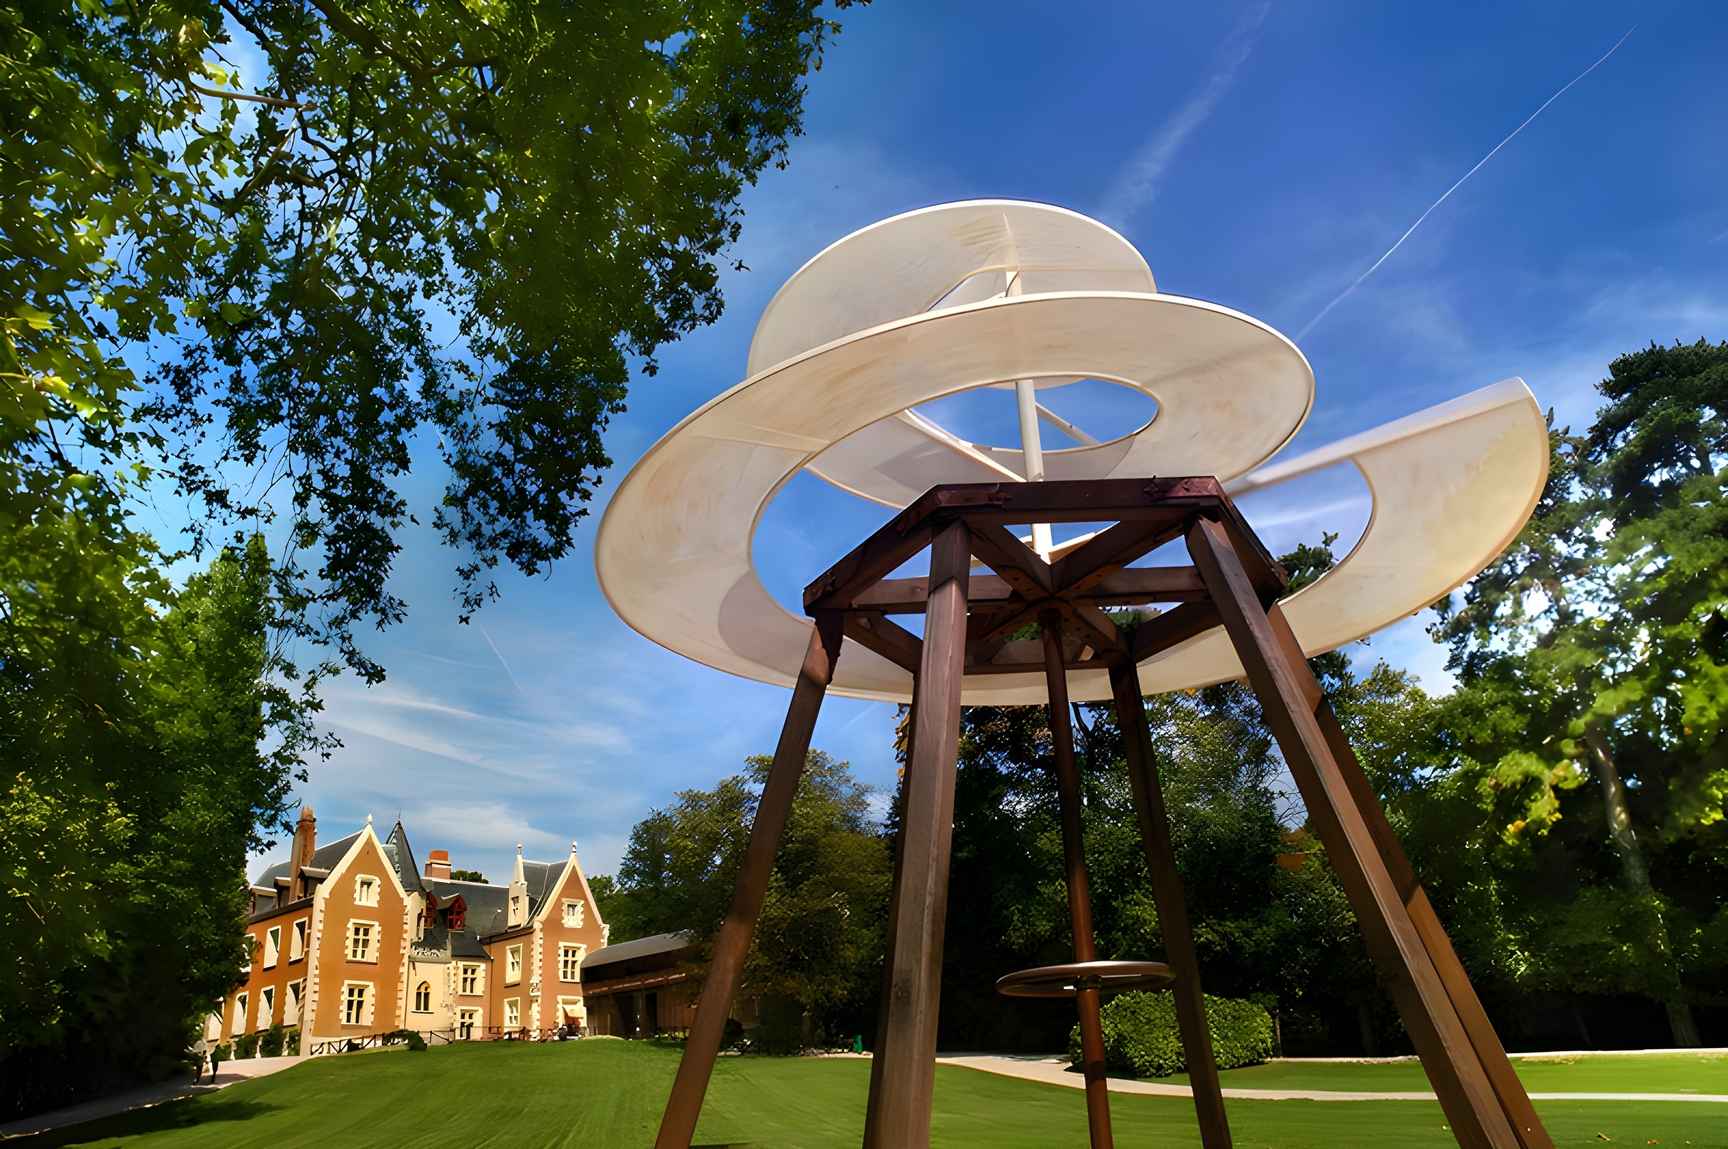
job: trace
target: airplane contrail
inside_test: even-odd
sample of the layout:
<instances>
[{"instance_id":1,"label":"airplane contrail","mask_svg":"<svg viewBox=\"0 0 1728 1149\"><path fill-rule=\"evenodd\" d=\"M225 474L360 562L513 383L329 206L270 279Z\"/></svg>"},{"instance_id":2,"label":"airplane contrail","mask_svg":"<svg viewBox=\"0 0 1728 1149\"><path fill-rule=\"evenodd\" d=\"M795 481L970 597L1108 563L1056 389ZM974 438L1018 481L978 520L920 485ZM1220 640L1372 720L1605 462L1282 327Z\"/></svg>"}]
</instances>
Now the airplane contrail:
<instances>
[{"instance_id":1,"label":"airplane contrail","mask_svg":"<svg viewBox=\"0 0 1728 1149\"><path fill-rule=\"evenodd\" d=\"M1297 333L1296 338L1300 340L1380 268L1421 225L1437 209L1462 185L1561 96L1611 57L1636 29L1634 24L1605 53L1554 93L1430 205L1402 235L1365 271L1329 302Z\"/></svg>"},{"instance_id":2,"label":"airplane contrail","mask_svg":"<svg viewBox=\"0 0 1728 1149\"><path fill-rule=\"evenodd\" d=\"M482 625L477 623L477 627L500 665L511 684L518 694L526 697L519 683L490 635Z\"/></svg>"}]
</instances>

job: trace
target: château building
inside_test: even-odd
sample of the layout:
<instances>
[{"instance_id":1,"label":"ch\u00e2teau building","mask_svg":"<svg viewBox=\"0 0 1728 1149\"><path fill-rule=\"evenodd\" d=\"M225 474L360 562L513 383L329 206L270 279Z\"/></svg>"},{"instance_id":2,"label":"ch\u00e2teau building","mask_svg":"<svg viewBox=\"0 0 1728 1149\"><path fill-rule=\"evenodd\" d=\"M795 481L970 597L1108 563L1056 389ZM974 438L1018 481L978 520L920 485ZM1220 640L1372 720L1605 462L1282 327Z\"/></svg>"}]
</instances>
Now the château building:
<instances>
[{"instance_id":1,"label":"ch\u00e2teau building","mask_svg":"<svg viewBox=\"0 0 1728 1149\"><path fill-rule=\"evenodd\" d=\"M318 844L314 811L303 806L287 860L270 866L251 884L250 961L241 982L207 1023L206 1037L223 1042L273 1026L298 1027L304 1053L331 1041L405 1029L440 1032L456 1040L545 1035L562 1027L588 1028L581 969L586 956L606 945L607 930L578 861L575 842L565 860L537 863L517 855L508 885L453 879L448 851L431 850L422 873L400 821L380 840L370 823L333 843Z\"/></svg>"}]
</instances>

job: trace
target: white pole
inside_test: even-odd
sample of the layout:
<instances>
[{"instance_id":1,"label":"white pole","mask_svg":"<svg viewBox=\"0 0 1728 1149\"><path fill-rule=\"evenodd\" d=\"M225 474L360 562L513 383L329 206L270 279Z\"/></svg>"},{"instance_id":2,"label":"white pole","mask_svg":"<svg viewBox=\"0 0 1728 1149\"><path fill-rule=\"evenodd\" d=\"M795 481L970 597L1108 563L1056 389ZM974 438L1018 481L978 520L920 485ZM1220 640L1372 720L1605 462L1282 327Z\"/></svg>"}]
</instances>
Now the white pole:
<instances>
[{"instance_id":1,"label":"white pole","mask_svg":"<svg viewBox=\"0 0 1728 1149\"><path fill-rule=\"evenodd\" d=\"M1025 480L1032 482L1042 481L1045 477L1040 438L1035 386L1033 380L1018 380L1015 385L1025 469ZM1047 562L1053 547L1051 527L1049 523L1033 523L1032 527L1033 549Z\"/></svg>"},{"instance_id":2,"label":"white pole","mask_svg":"<svg viewBox=\"0 0 1728 1149\"><path fill-rule=\"evenodd\" d=\"M1023 379L1015 382L1021 441L1024 463L1024 478L1030 482L1042 481L1045 477L1035 384L1033 380ZM1053 547L1051 527L1049 523L1033 523L1032 528L1033 548L1042 560L1048 561ZM1020 276L1017 269L1008 273L1005 295L1014 296L1021 294Z\"/></svg>"}]
</instances>

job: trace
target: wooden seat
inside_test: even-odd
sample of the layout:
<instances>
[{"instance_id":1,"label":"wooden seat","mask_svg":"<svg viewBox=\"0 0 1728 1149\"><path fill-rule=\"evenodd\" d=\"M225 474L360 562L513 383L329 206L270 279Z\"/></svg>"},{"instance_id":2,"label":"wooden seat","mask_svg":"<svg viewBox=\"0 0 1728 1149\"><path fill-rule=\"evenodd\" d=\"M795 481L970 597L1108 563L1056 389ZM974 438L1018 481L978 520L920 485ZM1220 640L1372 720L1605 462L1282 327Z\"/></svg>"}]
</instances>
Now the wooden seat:
<instances>
[{"instance_id":1,"label":"wooden seat","mask_svg":"<svg viewBox=\"0 0 1728 1149\"><path fill-rule=\"evenodd\" d=\"M1097 989L1103 992L1164 989L1175 980L1171 966L1161 962L1096 960L1092 961L1036 967L1005 975L996 982L997 992L1010 997L1041 998L1072 998L1082 989Z\"/></svg>"}]
</instances>

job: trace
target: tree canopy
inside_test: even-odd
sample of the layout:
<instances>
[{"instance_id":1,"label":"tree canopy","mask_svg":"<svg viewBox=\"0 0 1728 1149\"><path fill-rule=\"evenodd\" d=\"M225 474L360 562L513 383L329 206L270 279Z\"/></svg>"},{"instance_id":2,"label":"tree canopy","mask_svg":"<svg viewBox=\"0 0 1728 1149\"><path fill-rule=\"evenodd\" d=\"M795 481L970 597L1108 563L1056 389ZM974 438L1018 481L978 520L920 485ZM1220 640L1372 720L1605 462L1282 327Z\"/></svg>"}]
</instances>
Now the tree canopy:
<instances>
[{"instance_id":1,"label":"tree canopy","mask_svg":"<svg viewBox=\"0 0 1728 1149\"><path fill-rule=\"evenodd\" d=\"M850 1024L874 992L881 958L890 881L888 847L871 812L870 791L853 778L848 765L814 749L809 754L776 861L744 979L753 994L789 999L835 1032ZM616 877L601 874L592 884L615 942L662 932L689 931L701 942L709 942L727 911L771 758L756 755L747 760L747 772L724 779L712 789L680 791L673 806L653 811L634 827Z\"/></svg>"},{"instance_id":2,"label":"tree canopy","mask_svg":"<svg viewBox=\"0 0 1728 1149\"><path fill-rule=\"evenodd\" d=\"M0 739L7 767L0 783L0 949L8 975L0 984L0 1107L9 1113L39 1108L90 1089L178 1069L196 1027L235 980L243 957L244 861L287 807L298 756L311 734L293 696L270 682L269 563L260 539L218 555L208 571L191 577L162 616L132 610L126 597L99 594L102 577L54 589L74 594L95 589L72 619L34 628L30 615L66 611L60 598L7 592L5 605L27 633L52 632L64 644L45 648L8 644L0 654Z\"/></svg>"},{"instance_id":3,"label":"tree canopy","mask_svg":"<svg viewBox=\"0 0 1728 1149\"><path fill-rule=\"evenodd\" d=\"M459 592L465 614L494 594L499 563L533 574L566 553L606 459L600 431L623 406L631 368L652 375L657 348L721 314L719 270L741 226L740 190L784 156L801 123L804 79L837 29L816 0L696 0L568 5L529 0L420 5L156 0L140 5L102 0L63 7L29 6L0 13L1 231L8 257L0 263L0 370L10 382L0 409L0 499L17 520L77 502L119 533L119 517L145 489L184 504L194 546L267 523L285 545L274 575L279 620L372 680L383 672L354 641L357 624L396 622L407 608L386 586L404 528L417 513L403 486L412 468L437 461L446 481L430 518L459 557Z\"/></svg>"},{"instance_id":4,"label":"tree canopy","mask_svg":"<svg viewBox=\"0 0 1728 1149\"><path fill-rule=\"evenodd\" d=\"M606 459L600 435L624 403L630 374L652 375L658 348L721 314L720 278L742 223L739 197L800 131L806 80L838 28L815 0L659 0L565 4L509 0L411 5L219 0L83 1L0 12L0 633L0 924L12 974L0 991L0 1104L37 1106L178 1062L198 1010L227 991L240 966L241 867L279 825L296 765L333 744L315 725L320 678L346 668L375 683L384 673L355 635L405 615L388 583L407 528L426 518L455 553L462 617L495 595L498 568L534 573L566 554ZM437 494L417 501L407 481L419 469Z\"/></svg>"}]
</instances>

